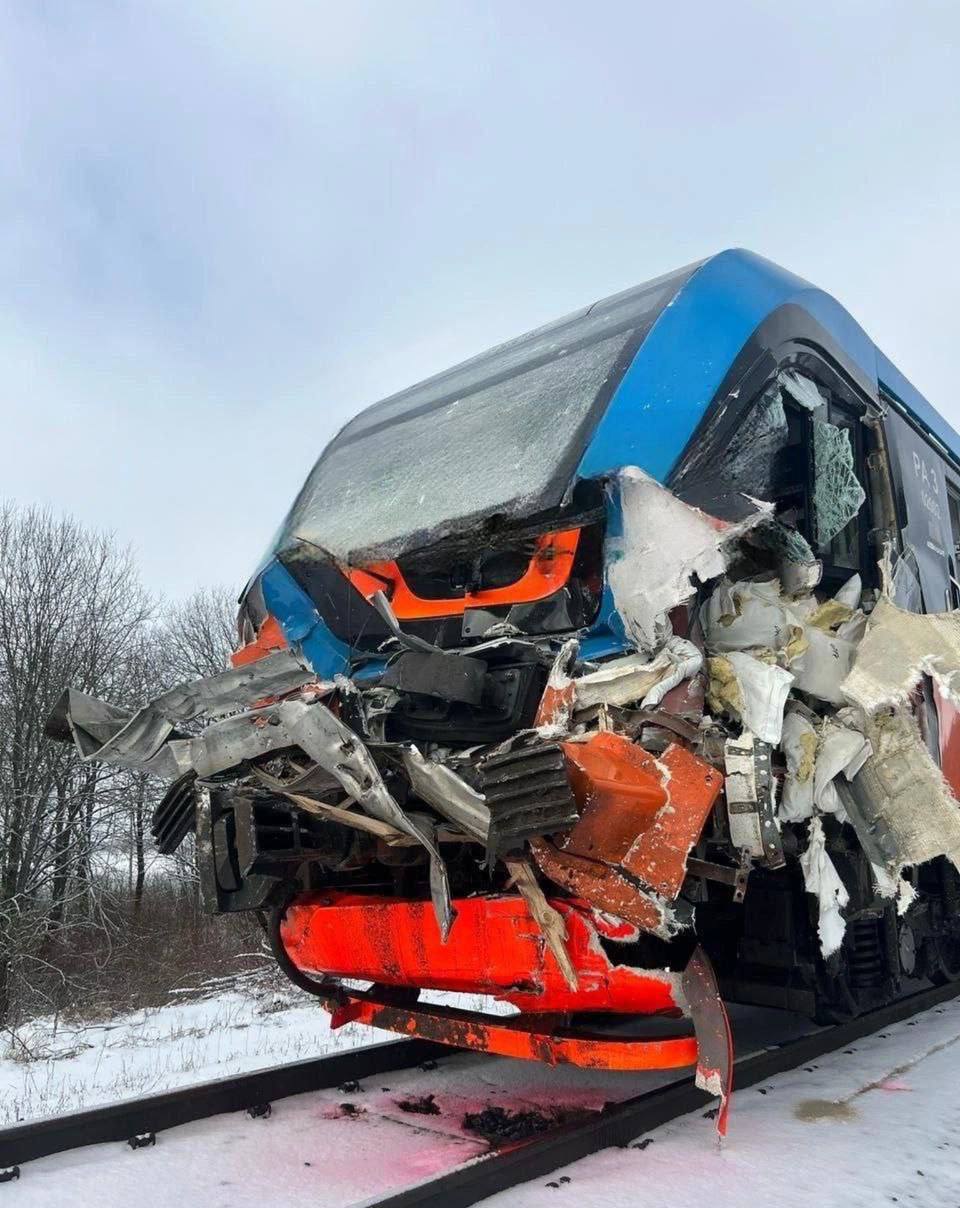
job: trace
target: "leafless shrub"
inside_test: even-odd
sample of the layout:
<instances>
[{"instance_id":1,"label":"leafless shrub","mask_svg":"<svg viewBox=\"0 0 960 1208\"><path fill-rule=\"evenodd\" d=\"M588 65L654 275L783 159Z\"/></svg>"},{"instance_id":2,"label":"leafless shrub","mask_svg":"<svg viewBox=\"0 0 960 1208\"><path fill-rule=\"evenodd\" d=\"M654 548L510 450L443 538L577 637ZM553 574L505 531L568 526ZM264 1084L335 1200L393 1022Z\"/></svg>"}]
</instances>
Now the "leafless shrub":
<instances>
[{"instance_id":1,"label":"leafless shrub","mask_svg":"<svg viewBox=\"0 0 960 1208\"><path fill-rule=\"evenodd\" d=\"M49 741L43 726L65 685L123 705L136 706L173 684L222 670L233 642L233 601L225 589L209 589L161 609L145 590L132 557L111 535L86 530L75 521L42 510L0 505L0 1028L30 1013L69 1010L81 1002L93 1012L157 1000L186 979L237 965L234 954L258 944L248 924L224 925L200 915L191 848L151 870L149 818L165 786L147 775L83 764L69 744Z\"/></svg>"}]
</instances>

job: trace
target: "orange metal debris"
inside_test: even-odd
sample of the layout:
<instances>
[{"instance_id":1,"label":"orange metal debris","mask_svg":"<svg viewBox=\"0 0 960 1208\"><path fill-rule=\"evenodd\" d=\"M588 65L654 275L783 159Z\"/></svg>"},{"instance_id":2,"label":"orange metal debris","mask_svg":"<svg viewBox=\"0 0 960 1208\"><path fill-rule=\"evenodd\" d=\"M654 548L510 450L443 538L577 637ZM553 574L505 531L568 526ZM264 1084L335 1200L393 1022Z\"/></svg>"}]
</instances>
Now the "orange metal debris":
<instances>
[{"instance_id":1,"label":"orange metal debris","mask_svg":"<svg viewBox=\"0 0 960 1208\"><path fill-rule=\"evenodd\" d=\"M663 906L639 886L623 876L619 866L605 863L598 859L589 859L559 849L547 839L538 837L529 840L530 849L539 868L551 880L584 899L600 910L611 913L645 931L656 932L665 925L666 917Z\"/></svg>"},{"instance_id":2,"label":"orange metal debris","mask_svg":"<svg viewBox=\"0 0 960 1208\"><path fill-rule=\"evenodd\" d=\"M288 907L281 926L282 943L291 960L303 971L375 982L371 991L342 991L325 999L334 1027L354 1021L459 1047L552 1064L627 1070L679 1068L697 1063L698 1047L696 1035L629 1037L577 1031L564 1026L570 1012L614 1012L633 1015L667 1014L679 1017L686 994L682 974L612 964L599 942L598 931L608 929L585 903L557 898L550 903L564 915L569 953L577 971L578 989L571 991L522 897L505 896L456 900L456 924L444 944L429 904L373 896L332 893L304 895ZM400 1001L395 987L424 987L490 994L519 1006L524 1014L515 1018L481 1015L445 1007Z\"/></svg>"},{"instance_id":3,"label":"orange metal debris","mask_svg":"<svg viewBox=\"0 0 960 1208\"><path fill-rule=\"evenodd\" d=\"M568 742L563 747L570 769L571 783L581 809L581 818L568 834L554 842L535 838L530 844L533 855L544 874L596 906L652 932L666 923L664 903L677 897L685 877L687 859L723 786L721 773L680 745L672 744L658 761L623 735L601 730L586 743Z\"/></svg>"},{"instance_id":4,"label":"orange metal debris","mask_svg":"<svg viewBox=\"0 0 960 1208\"><path fill-rule=\"evenodd\" d=\"M441 1006L403 1007L377 1001L369 996L357 993L349 998L339 1022L356 1021L409 1036L416 1036L457 1047L550 1064L569 1064L587 1068L624 1070L671 1069L695 1065L698 1060L698 1045L695 1035L649 1038L625 1038L586 1033L565 1033L556 1021L542 1017L502 1018L475 1014ZM339 1021L334 1012L333 1026Z\"/></svg>"},{"instance_id":5,"label":"orange metal debris","mask_svg":"<svg viewBox=\"0 0 960 1208\"><path fill-rule=\"evenodd\" d=\"M275 651L287 647L287 642L276 619L271 615L267 615L262 624L255 640L231 654L231 664L235 667L243 666L256 661Z\"/></svg>"},{"instance_id":6,"label":"orange metal debris","mask_svg":"<svg viewBox=\"0 0 960 1208\"><path fill-rule=\"evenodd\" d=\"M666 785L668 804L658 812L651 825L640 834L622 861L623 867L665 897L673 899L679 894L686 872L686 861L691 849L698 839L723 786L723 776L719 771L682 746L674 744L665 751L660 762L669 775Z\"/></svg>"},{"instance_id":7,"label":"orange metal debris","mask_svg":"<svg viewBox=\"0 0 960 1208\"><path fill-rule=\"evenodd\" d=\"M638 836L652 826L660 810L667 804L668 798L656 760L642 748L625 737L611 731L598 731L588 742L568 742L563 744L572 788L581 810L580 820L567 837L558 841L558 846L571 854L616 865L623 859Z\"/></svg>"}]
</instances>

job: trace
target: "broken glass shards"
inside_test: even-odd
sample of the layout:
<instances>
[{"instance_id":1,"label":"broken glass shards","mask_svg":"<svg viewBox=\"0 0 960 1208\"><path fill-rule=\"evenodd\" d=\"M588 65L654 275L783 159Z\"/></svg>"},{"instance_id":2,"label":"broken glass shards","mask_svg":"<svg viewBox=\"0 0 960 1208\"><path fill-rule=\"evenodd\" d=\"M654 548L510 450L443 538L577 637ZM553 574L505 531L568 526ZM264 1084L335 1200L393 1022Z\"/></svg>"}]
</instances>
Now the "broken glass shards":
<instances>
[{"instance_id":1,"label":"broken glass shards","mask_svg":"<svg viewBox=\"0 0 960 1208\"><path fill-rule=\"evenodd\" d=\"M892 572L891 595L894 602L899 608L912 613L919 613L923 611L921 586L919 577L918 560L912 546L907 545L903 554L897 558Z\"/></svg>"},{"instance_id":2,"label":"broken glass shards","mask_svg":"<svg viewBox=\"0 0 960 1208\"><path fill-rule=\"evenodd\" d=\"M738 520L749 512L749 499L772 499L775 495L779 456L789 440L789 426L779 385L775 380L733 420L734 410L740 405L733 398L720 408L707 429L694 444L678 471L672 484L682 499L708 508L710 512L726 519Z\"/></svg>"},{"instance_id":3,"label":"broken glass shards","mask_svg":"<svg viewBox=\"0 0 960 1208\"><path fill-rule=\"evenodd\" d=\"M848 430L823 421L813 420L813 448L815 471L813 514L814 545L821 549L828 545L858 513L866 498L866 494L854 470L853 450Z\"/></svg>"},{"instance_id":4,"label":"broken glass shards","mask_svg":"<svg viewBox=\"0 0 960 1208\"><path fill-rule=\"evenodd\" d=\"M815 413L827 404L827 400L813 380L800 374L795 370L782 370L778 376L778 383L784 387L792 399L811 413Z\"/></svg>"},{"instance_id":5,"label":"broken glass shards","mask_svg":"<svg viewBox=\"0 0 960 1208\"><path fill-rule=\"evenodd\" d=\"M374 422L377 412L362 415L330 444L310 476L286 526L281 542L286 547L295 537L319 546L341 560L386 559L465 528L470 520L497 513L518 517L557 503L567 484L559 481L560 472L597 397L614 375L632 335L628 330L571 350L555 349L547 360L454 396Z\"/></svg>"}]
</instances>

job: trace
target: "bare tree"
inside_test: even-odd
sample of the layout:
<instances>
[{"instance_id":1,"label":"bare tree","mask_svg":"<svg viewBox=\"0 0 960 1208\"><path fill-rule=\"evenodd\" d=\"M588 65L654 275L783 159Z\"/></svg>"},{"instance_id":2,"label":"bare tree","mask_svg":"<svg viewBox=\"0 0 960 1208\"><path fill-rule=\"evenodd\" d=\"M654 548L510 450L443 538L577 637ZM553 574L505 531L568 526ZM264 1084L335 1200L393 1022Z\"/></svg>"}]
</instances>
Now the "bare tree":
<instances>
[{"instance_id":1,"label":"bare tree","mask_svg":"<svg viewBox=\"0 0 960 1208\"><path fill-rule=\"evenodd\" d=\"M223 670L228 663L229 655L236 645L236 594L220 586L197 590L183 601L169 605L164 611L163 618L168 665L171 683L205 677Z\"/></svg>"},{"instance_id":2,"label":"bare tree","mask_svg":"<svg viewBox=\"0 0 960 1208\"><path fill-rule=\"evenodd\" d=\"M122 703L131 699L137 685L137 664L130 656L154 610L128 552L119 549L111 536L87 531L69 518L58 519L43 510L5 505L0 510L0 1023L9 1012L12 974L42 962L43 937L53 928L62 927L70 900L83 898L89 915L97 909L91 898L91 856L97 832L124 800L118 786L106 791L115 774L81 764L69 746L47 741L43 725L63 687L68 684Z\"/></svg>"}]
</instances>

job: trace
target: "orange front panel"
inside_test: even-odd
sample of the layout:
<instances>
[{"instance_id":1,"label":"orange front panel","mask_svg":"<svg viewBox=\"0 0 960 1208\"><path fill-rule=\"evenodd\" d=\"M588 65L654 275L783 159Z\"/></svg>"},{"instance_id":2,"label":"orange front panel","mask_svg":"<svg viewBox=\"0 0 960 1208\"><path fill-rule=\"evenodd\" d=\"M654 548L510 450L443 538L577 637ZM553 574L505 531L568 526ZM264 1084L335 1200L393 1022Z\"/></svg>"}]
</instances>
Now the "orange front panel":
<instances>
[{"instance_id":1,"label":"orange front panel","mask_svg":"<svg viewBox=\"0 0 960 1208\"><path fill-rule=\"evenodd\" d=\"M540 535L537 539L535 551L524 574L513 583L500 587L465 593L461 596L439 599L419 597L410 588L396 562L373 563L364 568L349 568L346 572L353 586L368 599L378 590L385 590L394 613L400 621L461 615L468 609L534 602L547 598L566 584L570 577L580 538L580 528Z\"/></svg>"}]
</instances>

